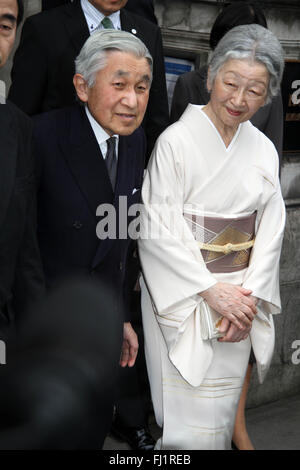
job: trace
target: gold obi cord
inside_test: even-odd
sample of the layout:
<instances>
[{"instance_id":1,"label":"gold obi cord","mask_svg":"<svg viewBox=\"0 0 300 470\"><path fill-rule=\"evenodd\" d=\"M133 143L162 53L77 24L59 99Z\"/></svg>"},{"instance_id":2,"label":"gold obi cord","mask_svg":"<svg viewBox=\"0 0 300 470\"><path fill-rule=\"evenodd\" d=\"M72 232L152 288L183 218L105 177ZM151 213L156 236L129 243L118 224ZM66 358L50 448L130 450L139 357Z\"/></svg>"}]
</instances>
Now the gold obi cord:
<instances>
[{"instance_id":1,"label":"gold obi cord","mask_svg":"<svg viewBox=\"0 0 300 470\"><path fill-rule=\"evenodd\" d=\"M251 250L254 244L254 238L256 213L249 216L237 218L226 218L208 217L185 213L184 216L189 225L198 244L207 267L212 272L232 272L241 270L248 267Z\"/></svg>"}]
</instances>

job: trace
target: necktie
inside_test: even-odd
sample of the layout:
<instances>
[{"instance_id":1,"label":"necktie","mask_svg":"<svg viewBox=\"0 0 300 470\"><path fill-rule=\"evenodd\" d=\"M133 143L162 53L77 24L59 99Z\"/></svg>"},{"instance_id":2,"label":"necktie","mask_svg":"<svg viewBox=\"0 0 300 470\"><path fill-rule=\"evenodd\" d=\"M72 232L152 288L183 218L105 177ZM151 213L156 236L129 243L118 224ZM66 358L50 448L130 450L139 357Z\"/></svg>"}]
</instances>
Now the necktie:
<instances>
[{"instance_id":1,"label":"necktie","mask_svg":"<svg viewBox=\"0 0 300 470\"><path fill-rule=\"evenodd\" d=\"M112 22L109 17L104 17L102 21L101 22L101 23L105 29L114 29L114 26Z\"/></svg>"},{"instance_id":2,"label":"necktie","mask_svg":"<svg viewBox=\"0 0 300 470\"><path fill-rule=\"evenodd\" d=\"M107 143L107 152L105 161L112 186L113 190L114 190L116 181L117 172L117 168L116 147L116 139L115 137L111 137L106 141Z\"/></svg>"}]
</instances>

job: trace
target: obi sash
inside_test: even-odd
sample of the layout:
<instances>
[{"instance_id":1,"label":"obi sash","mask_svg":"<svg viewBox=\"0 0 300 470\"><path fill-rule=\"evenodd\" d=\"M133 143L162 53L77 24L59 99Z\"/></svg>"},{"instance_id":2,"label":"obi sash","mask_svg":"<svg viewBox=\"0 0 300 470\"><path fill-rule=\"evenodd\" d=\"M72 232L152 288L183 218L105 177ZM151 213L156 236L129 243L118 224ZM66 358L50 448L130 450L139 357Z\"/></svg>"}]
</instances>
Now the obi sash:
<instances>
[{"instance_id":1,"label":"obi sash","mask_svg":"<svg viewBox=\"0 0 300 470\"><path fill-rule=\"evenodd\" d=\"M249 216L234 218L222 218L202 216L195 214L189 214L185 213L184 216L189 225L201 251L204 260L209 271L213 273L222 273L239 271L248 267L252 247L254 243L256 212Z\"/></svg>"}]
</instances>

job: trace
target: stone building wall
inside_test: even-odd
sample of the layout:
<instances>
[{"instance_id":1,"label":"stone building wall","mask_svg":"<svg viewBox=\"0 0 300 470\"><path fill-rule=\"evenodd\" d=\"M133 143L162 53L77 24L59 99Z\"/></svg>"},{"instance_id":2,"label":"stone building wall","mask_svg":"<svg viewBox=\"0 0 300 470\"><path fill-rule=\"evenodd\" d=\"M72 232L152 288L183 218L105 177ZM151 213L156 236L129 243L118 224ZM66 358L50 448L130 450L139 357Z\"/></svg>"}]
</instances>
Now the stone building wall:
<instances>
[{"instance_id":1,"label":"stone building wall","mask_svg":"<svg viewBox=\"0 0 300 470\"><path fill-rule=\"evenodd\" d=\"M211 27L215 19L222 8L225 2L220 1L182 0L154 0L156 16L163 31L165 46L171 50L176 55L176 51L175 42L170 44L171 31L178 30L191 33L199 39L198 48L198 52L209 51L208 44L208 38ZM297 0L261 1L258 3L262 6L268 22L268 26L277 36L281 41L286 53L286 58L300 59L300 2ZM182 46L181 37L177 35L177 43ZM198 36L194 35L198 32Z\"/></svg>"}]
</instances>

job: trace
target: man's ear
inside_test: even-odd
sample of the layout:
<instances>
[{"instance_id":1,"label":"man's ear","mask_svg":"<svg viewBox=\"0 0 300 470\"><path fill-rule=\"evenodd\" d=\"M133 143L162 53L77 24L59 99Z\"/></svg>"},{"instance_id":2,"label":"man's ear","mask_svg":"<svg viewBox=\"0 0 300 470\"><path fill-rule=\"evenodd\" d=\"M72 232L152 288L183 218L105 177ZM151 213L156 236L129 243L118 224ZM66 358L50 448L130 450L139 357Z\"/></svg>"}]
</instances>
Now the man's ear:
<instances>
[{"instance_id":1,"label":"man's ear","mask_svg":"<svg viewBox=\"0 0 300 470\"><path fill-rule=\"evenodd\" d=\"M88 100L88 87L86 82L82 75L77 73L77 74L74 75L73 79L73 83L78 97L80 101L86 103Z\"/></svg>"}]
</instances>

